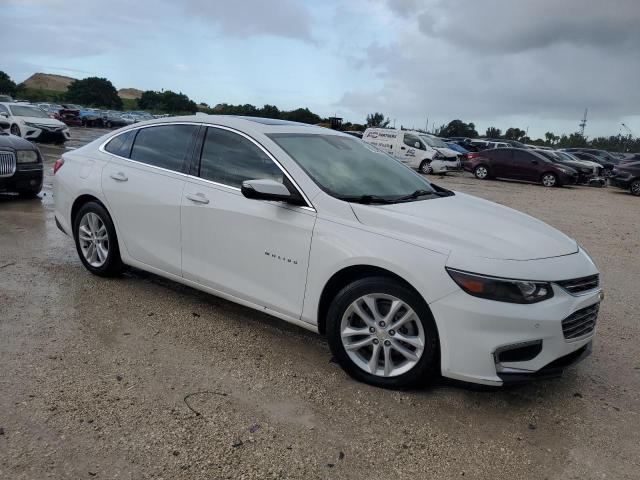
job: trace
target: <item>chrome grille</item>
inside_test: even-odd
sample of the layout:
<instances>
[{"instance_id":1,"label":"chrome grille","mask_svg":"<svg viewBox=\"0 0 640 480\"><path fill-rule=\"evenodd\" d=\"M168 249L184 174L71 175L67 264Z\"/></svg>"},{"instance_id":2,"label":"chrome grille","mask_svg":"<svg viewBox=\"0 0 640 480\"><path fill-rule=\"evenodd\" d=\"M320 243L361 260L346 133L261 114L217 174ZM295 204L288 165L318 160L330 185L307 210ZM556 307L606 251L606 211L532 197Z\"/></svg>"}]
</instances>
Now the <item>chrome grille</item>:
<instances>
[{"instance_id":1,"label":"chrome grille","mask_svg":"<svg viewBox=\"0 0 640 480\"><path fill-rule=\"evenodd\" d=\"M599 309L599 303L587 307L579 310L578 310L562 321L562 328L565 339L570 340L578 338L589 334L594 331Z\"/></svg>"},{"instance_id":2,"label":"chrome grille","mask_svg":"<svg viewBox=\"0 0 640 480\"><path fill-rule=\"evenodd\" d=\"M555 282L560 286L571 294L576 295L595 289L599 286L599 274L568 280L566 280Z\"/></svg>"},{"instance_id":3,"label":"chrome grille","mask_svg":"<svg viewBox=\"0 0 640 480\"><path fill-rule=\"evenodd\" d=\"M11 152L0 152L0 177L7 177L11 176L15 173L16 169L16 160L15 155Z\"/></svg>"}]
</instances>

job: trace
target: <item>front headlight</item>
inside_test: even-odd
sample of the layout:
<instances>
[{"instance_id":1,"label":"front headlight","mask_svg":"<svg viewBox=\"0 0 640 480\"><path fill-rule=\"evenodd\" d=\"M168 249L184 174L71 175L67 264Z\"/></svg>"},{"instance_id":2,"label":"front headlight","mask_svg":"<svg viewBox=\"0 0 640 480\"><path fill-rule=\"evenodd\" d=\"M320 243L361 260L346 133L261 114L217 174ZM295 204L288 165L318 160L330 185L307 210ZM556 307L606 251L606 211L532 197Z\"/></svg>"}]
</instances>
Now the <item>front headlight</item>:
<instances>
[{"instance_id":1,"label":"front headlight","mask_svg":"<svg viewBox=\"0 0 640 480\"><path fill-rule=\"evenodd\" d=\"M16 155L17 163L34 163L38 162L38 156L37 152L30 150L17 150Z\"/></svg>"},{"instance_id":2,"label":"front headlight","mask_svg":"<svg viewBox=\"0 0 640 480\"><path fill-rule=\"evenodd\" d=\"M547 299L553 297L553 290L549 282L544 282L498 278L494 277L475 274L448 268L446 270L457 285L468 294L485 299L510 303L529 304L539 302Z\"/></svg>"},{"instance_id":3,"label":"front headlight","mask_svg":"<svg viewBox=\"0 0 640 480\"><path fill-rule=\"evenodd\" d=\"M26 122L25 120L24 125L26 126L34 128L42 128L39 125L31 122Z\"/></svg>"}]
</instances>

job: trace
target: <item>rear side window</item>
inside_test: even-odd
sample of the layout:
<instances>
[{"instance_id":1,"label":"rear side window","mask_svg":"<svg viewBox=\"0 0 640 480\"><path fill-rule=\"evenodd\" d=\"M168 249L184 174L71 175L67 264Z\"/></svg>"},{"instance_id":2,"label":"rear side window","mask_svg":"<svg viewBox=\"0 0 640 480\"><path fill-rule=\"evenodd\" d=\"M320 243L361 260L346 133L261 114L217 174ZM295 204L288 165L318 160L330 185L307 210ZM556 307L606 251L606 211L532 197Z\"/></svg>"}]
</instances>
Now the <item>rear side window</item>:
<instances>
[{"instance_id":1,"label":"rear side window","mask_svg":"<svg viewBox=\"0 0 640 480\"><path fill-rule=\"evenodd\" d=\"M133 141L136 131L134 130L130 130L113 138L105 147L105 150L108 152L122 157L129 158Z\"/></svg>"},{"instance_id":2,"label":"rear side window","mask_svg":"<svg viewBox=\"0 0 640 480\"><path fill-rule=\"evenodd\" d=\"M282 170L259 148L249 140L235 133L226 130L215 128L208 128L202 151L200 170L200 177L212 181L226 185L240 188L244 180L261 179L271 179L283 183L284 179Z\"/></svg>"},{"instance_id":3,"label":"rear side window","mask_svg":"<svg viewBox=\"0 0 640 480\"><path fill-rule=\"evenodd\" d=\"M135 139L130 158L133 160L153 166L175 171L184 171L185 158L186 158L195 133L197 130L197 126L191 125L163 125L139 129Z\"/></svg>"},{"instance_id":4,"label":"rear side window","mask_svg":"<svg viewBox=\"0 0 640 480\"><path fill-rule=\"evenodd\" d=\"M501 161L504 160L510 160L512 156L512 151L510 150L497 149L495 150L491 150L486 153L490 153L490 158Z\"/></svg>"}]
</instances>

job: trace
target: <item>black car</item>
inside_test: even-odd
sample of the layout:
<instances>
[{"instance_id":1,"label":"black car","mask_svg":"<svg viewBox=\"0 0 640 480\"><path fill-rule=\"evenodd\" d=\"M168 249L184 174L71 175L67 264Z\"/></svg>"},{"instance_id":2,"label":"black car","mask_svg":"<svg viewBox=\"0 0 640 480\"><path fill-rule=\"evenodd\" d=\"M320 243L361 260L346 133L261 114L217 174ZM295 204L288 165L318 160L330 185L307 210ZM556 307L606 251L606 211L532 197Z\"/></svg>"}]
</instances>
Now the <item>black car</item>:
<instances>
[{"instance_id":1,"label":"black car","mask_svg":"<svg viewBox=\"0 0 640 480\"><path fill-rule=\"evenodd\" d=\"M577 184L588 184L592 179L596 177L597 172L594 172L594 168L586 165L578 161L568 159L563 157L558 153L548 150L539 150L532 150L541 155L556 163L568 166L577 171L578 173L578 177Z\"/></svg>"},{"instance_id":2,"label":"black car","mask_svg":"<svg viewBox=\"0 0 640 480\"><path fill-rule=\"evenodd\" d=\"M635 196L640 196L640 161L624 163L614 167L612 176L610 180L612 185L624 189L629 189L630 193Z\"/></svg>"},{"instance_id":3,"label":"black car","mask_svg":"<svg viewBox=\"0 0 640 480\"><path fill-rule=\"evenodd\" d=\"M566 148L561 150L574 154L579 153L584 153L592 155L603 161L614 165L619 163L621 159L618 157L604 150L595 149L589 148Z\"/></svg>"},{"instance_id":4,"label":"black car","mask_svg":"<svg viewBox=\"0 0 640 480\"><path fill-rule=\"evenodd\" d=\"M609 177L607 176L611 176L615 164L607 160L602 157L586 152L582 151L566 151L575 157L579 159L584 160L595 162L599 164L603 167L603 175Z\"/></svg>"},{"instance_id":5,"label":"black car","mask_svg":"<svg viewBox=\"0 0 640 480\"><path fill-rule=\"evenodd\" d=\"M43 166L42 157L38 149L30 142L20 137L6 133L1 131L4 126L0 125L0 192L14 192L25 198L34 198L41 191L43 179Z\"/></svg>"}]
</instances>

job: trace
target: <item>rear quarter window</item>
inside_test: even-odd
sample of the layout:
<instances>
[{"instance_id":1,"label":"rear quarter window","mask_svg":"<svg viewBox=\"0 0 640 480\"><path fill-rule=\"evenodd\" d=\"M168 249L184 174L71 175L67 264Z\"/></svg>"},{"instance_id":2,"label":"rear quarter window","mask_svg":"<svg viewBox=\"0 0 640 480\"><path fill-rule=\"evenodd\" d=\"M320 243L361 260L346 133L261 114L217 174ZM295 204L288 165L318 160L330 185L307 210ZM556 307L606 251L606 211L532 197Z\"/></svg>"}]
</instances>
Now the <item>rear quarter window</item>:
<instances>
[{"instance_id":1,"label":"rear quarter window","mask_svg":"<svg viewBox=\"0 0 640 480\"><path fill-rule=\"evenodd\" d=\"M134 130L130 130L119 135L110 140L105 146L105 151L126 158L130 158L131 149L135 135L136 131Z\"/></svg>"}]
</instances>

